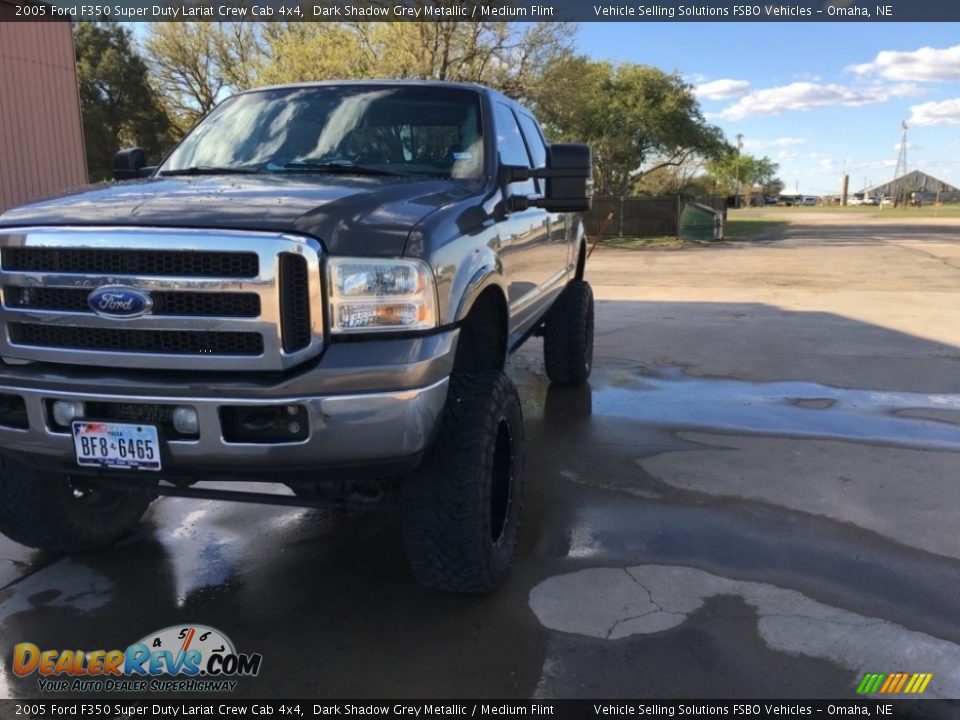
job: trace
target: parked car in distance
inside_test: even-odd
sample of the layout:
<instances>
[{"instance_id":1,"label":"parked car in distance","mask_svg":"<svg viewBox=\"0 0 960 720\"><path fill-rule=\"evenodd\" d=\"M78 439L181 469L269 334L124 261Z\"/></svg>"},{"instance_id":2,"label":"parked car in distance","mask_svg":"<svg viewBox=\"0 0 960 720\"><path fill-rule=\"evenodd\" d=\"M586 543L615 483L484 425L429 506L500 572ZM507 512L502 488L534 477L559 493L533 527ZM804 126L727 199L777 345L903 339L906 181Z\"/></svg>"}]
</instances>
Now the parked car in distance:
<instances>
[{"instance_id":1,"label":"parked car in distance","mask_svg":"<svg viewBox=\"0 0 960 720\"><path fill-rule=\"evenodd\" d=\"M880 204L878 198L873 196L869 196L864 198L862 204L868 206L877 206Z\"/></svg>"},{"instance_id":2,"label":"parked car in distance","mask_svg":"<svg viewBox=\"0 0 960 720\"><path fill-rule=\"evenodd\" d=\"M815 206L817 203L817 198L813 196L805 196L802 201L802 206Z\"/></svg>"},{"instance_id":3,"label":"parked car in distance","mask_svg":"<svg viewBox=\"0 0 960 720\"><path fill-rule=\"evenodd\" d=\"M893 196L884 196L879 204L882 206L893 206L895 203Z\"/></svg>"}]
</instances>

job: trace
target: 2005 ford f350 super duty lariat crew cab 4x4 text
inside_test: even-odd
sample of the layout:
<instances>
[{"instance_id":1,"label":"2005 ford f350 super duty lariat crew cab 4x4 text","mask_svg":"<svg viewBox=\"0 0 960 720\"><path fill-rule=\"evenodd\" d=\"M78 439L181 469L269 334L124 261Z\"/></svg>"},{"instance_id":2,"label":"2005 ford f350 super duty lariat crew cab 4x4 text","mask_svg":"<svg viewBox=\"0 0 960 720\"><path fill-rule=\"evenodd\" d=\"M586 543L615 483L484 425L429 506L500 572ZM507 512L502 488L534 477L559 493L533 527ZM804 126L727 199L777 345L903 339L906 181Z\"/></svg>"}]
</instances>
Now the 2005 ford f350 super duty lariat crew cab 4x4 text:
<instances>
[{"instance_id":1,"label":"2005 ford f350 super duty lariat crew cab 4x4 text","mask_svg":"<svg viewBox=\"0 0 960 720\"><path fill-rule=\"evenodd\" d=\"M488 592L504 581L516 552L521 509L522 417L517 391L504 373L506 357L532 334L543 334L546 372L553 383L585 384L592 361L593 298L583 275L587 246L578 213L589 208L592 188L591 156L586 145L547 144L531 112L497 92L475 85L387 81L284 86L244 92L221 103L156 167L148 167L140 149L121 151L114 162L118 182L23 206L0 215L0 532L25 545L56 551L85 551L108 545L132 530L157 494L325 505L399 495L406 552L415 578L430 586L462 592ZM289 484L294 497L204 488L207 480L265 480Z\"/></svg>"}]
</instances>

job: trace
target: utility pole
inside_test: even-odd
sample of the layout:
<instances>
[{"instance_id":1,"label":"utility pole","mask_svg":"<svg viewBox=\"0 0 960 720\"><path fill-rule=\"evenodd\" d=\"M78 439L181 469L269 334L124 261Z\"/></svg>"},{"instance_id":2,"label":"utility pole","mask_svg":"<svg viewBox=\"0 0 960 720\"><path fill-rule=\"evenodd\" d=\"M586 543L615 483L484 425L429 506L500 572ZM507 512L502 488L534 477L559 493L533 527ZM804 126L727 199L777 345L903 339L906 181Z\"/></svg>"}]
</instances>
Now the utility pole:
<instances>
[{"instance_id":1,"label":"utility pole","mask_svg":"<svg viewBox=\"0 0 960 720\"><path fill-rule=\"evenodd\" d=\"M841 183L840 206L846 206L848 202L849 184L849 176L847 173L847 160L844 159Z\"/></svg>"},{"instance_id":2,"label":"utility pole","mask_svg":"<svg viewBox=\"0 0 960 720\"><path fill-rule=\"evenodd\" d=\"M737 142L736 169L736 193L735 197L736 207L740 208L740 193L741 189L740 178L740 159L743 142L743 135L738 133L736 136Z\"/></svg>"}]
</instances>

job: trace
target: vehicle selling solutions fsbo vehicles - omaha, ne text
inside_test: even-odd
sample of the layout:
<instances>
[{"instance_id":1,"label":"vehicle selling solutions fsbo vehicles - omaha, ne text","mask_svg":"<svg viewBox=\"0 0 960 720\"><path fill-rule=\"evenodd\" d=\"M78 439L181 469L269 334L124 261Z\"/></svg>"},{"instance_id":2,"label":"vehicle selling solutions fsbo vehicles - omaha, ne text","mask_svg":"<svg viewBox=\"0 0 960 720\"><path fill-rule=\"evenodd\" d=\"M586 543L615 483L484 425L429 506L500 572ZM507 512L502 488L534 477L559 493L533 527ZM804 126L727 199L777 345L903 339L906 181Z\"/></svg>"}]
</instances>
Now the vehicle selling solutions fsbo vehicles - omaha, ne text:
<instances>
[{"instance_id":1,"label":"vehicle selling solutions fsbo vehicles - omaha, ne text","mask_svg":"<svg viewBox=\"0 0 960 720\"><path fill-rule=\"evenodd\" d=\"M536 120L524 106L481 86L428 82L307 83L244 92L221 103L155 168L138 148L120 152L115 160L115 177L123 182L15 208L0 216L0 278L3 330L0 339L0 530L18 543L56 551L85 551L108 545L132 529L157 493L339 505L400 495L406 551L413 574L423 584L454 591L489 592L507 576L515 554L520 520L523 429L519 396L504 371L507 356L533 334L543 335L546 372L555 384L585 384L592 362L593 297L583 277L587 249L579 212L590 208L592 160L587 145L546 143ZM276 480L291 486L296 497L224 491L196 485L203 480Z\"/></svg>"}]
</instances>

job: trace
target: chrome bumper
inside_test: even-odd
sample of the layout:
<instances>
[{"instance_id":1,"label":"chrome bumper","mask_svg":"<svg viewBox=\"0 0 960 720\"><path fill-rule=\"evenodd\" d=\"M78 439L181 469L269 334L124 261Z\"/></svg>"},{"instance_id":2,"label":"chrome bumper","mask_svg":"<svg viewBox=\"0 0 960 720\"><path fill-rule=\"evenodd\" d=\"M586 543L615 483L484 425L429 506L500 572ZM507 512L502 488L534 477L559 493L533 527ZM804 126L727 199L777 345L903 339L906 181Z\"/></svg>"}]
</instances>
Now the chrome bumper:
<instances>
[{"instance_id":1,"label":"chrome bumper","mask_svg":"<svg viewBox=\"0 0 960 720\"><path fill-rule=\"evenodd\" d=\"M85 402L167 404L191 406L197 410L200 424L199 438L195 440L167 440L163 470L178 474L204 474L204 469L215 469L218 473L234 468L248 472L252 470L320 469L326 466L377 464L418 455L428 445L446 399L448 378L422 388L389 392L337 395L322 397L288 397L269 403L262 399L237 398L153 397L118 396L99 393L71 393L42 391L0 386L0 393L16 394L24 398L30 427L23 430L0 427L0 448L29 457L35 464L46 465L52 470L73 467L74 448L72 436L65 432L51 430L45 417L45 402L51 399L78 400ZM260 406L277 403L303 406L307 412L309 431L307 438L301 442L266 444L227 442L221 433L220 408L224 406Z\"/></svg>"},{"instance_id":2,"label":"chrome bumper","mask_svg":"<svg viewBox=\"0 0 960 720\"><path fill-rule=\"evenodd\" d=\"M89 403L183 405L197 409L200 430L197 439L163 439L161 476L186 476L195 479L281 479L284 472L299 473L343 466L352 473L414 463L431 441L438 418L443 410L459 334L454 330L418 338L385 339L332 344L316 366L279 377L248 375L149 372L134 375L105 367L77 368L36 364L20 366L0 364L0 394L22 397L26 414L26 429L16 429L0 422L0 452L13 454L27 463L52 472L82 472L76 463L72 436L47 417L52 400L77 400ZM220 408L232 406L259 407L279 405L302 405L309 427L304 440L269 443L231 442L224 438ZM103 470L109 474L126 471Z\"/></svg>"}]
</instances>

